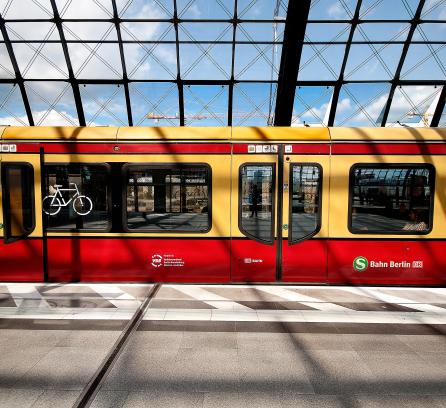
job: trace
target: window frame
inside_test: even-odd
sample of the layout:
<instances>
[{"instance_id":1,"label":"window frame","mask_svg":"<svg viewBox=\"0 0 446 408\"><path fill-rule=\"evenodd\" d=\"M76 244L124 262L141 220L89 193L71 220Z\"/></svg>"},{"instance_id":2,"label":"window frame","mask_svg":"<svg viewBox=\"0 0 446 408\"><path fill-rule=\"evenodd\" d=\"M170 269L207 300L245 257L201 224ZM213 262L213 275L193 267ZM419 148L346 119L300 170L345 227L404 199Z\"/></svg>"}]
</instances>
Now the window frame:
<instances>
[{"instance_id":1,"label":"window frame","mask_svg":"<svg viewBox=\"0 0 446 408\"><path fill-rule=\"evenodd\" d=\"M275 229L276 221L275 223L276 209L276 162L244 162L239 167L238 194L238 227L240 232L248 238L261 243L269 245L274 245L276 238ZM272 219L271 228L271 239L266 240L256 237L245 230L242 225L242 198L242 172L243 168L249 166L272 166L272 202L271 221Z\"/></svg>"},{"instance_id":2,"label":"window frame","mask_svg":"<svg viewBox=\"0 0 446 408\"><path fill-rule=\"evenodd\" d=\"M106 162L70 162L66 163L62 162L44 162L43 165L44 168L42 174L44 179L43 182L45 192L47 187L46 183L48 170L46 166L69 166L73 165L100 166L104 167L106 170L107 194L106 201L108 209L107 213L108 219L106 229L92 229L84 228L80 229L64 228L66 229L58 228L50 228L47 224L47 216L43 212L43 205L42 210L44 221L43 229L47 232L85 232L97 234L111 232L113 223L112 202L111 168L110 164ZM44 198L42 197L42 203Z\"/></svg>"},{"instance_id":3,"label":"window frame","mask_svg":"<svg viewBox=\"0 0 446 408\"><path fill-rule=\"evenodd\" d=\"M127 233L141 233L139 232L157 234L205 234L211 231L213 227L212 210L212 189L213 179L212 168L210 164L205 162L157 163L136 163L128 162L123 165L121 170L122 178L122 229ZM186 168L194 166L200 166L205 167L208 172L208 226L206 229L193 231L181 229L171 230L159 230L147 229L146 227L135 229L128 228L127 205L127 189L128 185L127 181L129 173L129 168L140 168L161 169L174 170L180 168Z\"/></svg>"},{"instance_id":4,"label":"window frame","mask_svg":"<svg viewBox=\"0 0 446 408\"><path fill-rule=\"evenodd\" d=\"M348 229L350 233L357 235L427 235L431 233L433 229L434 207L436 172L435 166L430 163L355 163L350 168L349 174L348 195ZM428 221L429 219L428 229L424 231L408 230L391 231L385 230L357 230L352 227L353 192L354 172L358 167L375 169L386 168L390 169L395 168L407 168L411 169L424 168L429 168L429 175L428 184L431 189Z\"/></svg>"},{"instance_id":5,"label":"window frame","mask_svg":"<svg viewBox=\"0 0 446 408\"><path fill-rule=\"evenodd\" d=\"M316 162L295 162L290 164L290 168L289 175L290 173L289 184L289 207L288 220L289 226L288 245L293 245L297 243L302 242L314 236L320 232L322 224L322 206L323 184L323 168L321 164ZM318 188L319 196L317 206L318 204L318 210L317 223L316 227L314 231L300 238L293 239L292 223L292 213L293 179L293 168L298 166L313 166L319 168L319 175Z\"/></svg>"},{"instance_id":6,"label":"window frame","mask_svg":"<svg viewBox=\"0 0 446 408\"><path fill-rule=\"evenodd\" d=\"M0 164L1 173L2 195L3 220L4 238L4 243L9 244L24 239L33 233L36 227L36 216L35 185L34 168L32 164L28 162L18 162L2 161ZM32 221L30 231L16 237L11 237L10 227L11 229L10 221L11 217L10 210L10 202L6 200L6 192L9 185L6 178L6 172L4 168L9 166L14 167L24 166L29 168L31 171L31 187L30 189L31 193L30 197L32 205L31 208Z\"/></svg>"}]
</instances>

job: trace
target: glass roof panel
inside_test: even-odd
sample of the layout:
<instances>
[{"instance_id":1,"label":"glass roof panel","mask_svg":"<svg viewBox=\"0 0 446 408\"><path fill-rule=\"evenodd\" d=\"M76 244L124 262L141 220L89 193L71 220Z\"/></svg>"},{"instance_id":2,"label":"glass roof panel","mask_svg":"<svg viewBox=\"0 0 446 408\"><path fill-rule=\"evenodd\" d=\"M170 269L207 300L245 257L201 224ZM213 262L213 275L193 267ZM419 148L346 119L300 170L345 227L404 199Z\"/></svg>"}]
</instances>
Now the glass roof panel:
<instances>
[{"instance_id":1,"label":"glass roof panel","mask_svg":"<svg viewBox=\"0 0 446 408\"><path fill-rule=\"evenodd\" d=\"M227 126L228 120L227 114L228 110L228 86L220 85L189 85L184 87L184 99L185 121L186 126Z\"/></svg>"},{"instance_id":2,"label":"glass roof panel","mask_svg":"<svg viewBox=\"0 0 446 408\"><path fill-rule=\"evenodd\" d=\"M237 25L236 34L236 41L253 42L282 42L283 40L284 29L285 25L282 23L241 23Z\"/></svg>"},{"instance_id":3,"label":"glass roof panel","mask_svg":"<svg viewBox=\"0 0 446 408\"><path fill-rule=\"evenodd\" d=\"M245 20L273 20L275 15L279 17L285 18L286 17L288 2L287 0L238 0L237 4L237 8L238 18Z\"/></svg>"},{"instance_id":4,"label":"glass roof panel","mask_svg":"<svg viewBox=\"0 0 446 408\"><path fill-rule=\"evenodd\" d=\"M175 41L175 32L173 23L151 22L124 22L120 24L122 39L125 41L133 41L137 42L142 41Z\"/></svg>"},{"instance_id":5,"label":"glass roof panel","mask_svg":"<svg viewBox=\"0 0 446 408\"><path fill-rule=\"evenodd\" d=\"M29 124L19 86L12 84L0 84L0 126L28 126Z\"/></svg>"},{"instance_id":6,"label":"glass roof panel","mask_svg":"<svg viewBox=\"0 0 446 408\"><path fill-rule=\"evenodd\" d=\"M273 118L277 88L277 84L269 83L244 83L234 85L233 102L233 126L267 126L273 124Z\"/></svg>"},{"instance_id":7,"label":"glass roof panel","mask_svg":"<svg viewBox=\"0 0 446 408\"><path fill-rule=\"evenodd\" d=\"M423 127L429 125L439 97L442 88L428 85L418 85L414 86L398 86L395 91L386 126L402 126Z\"/></svg>"},{"instance_id":8,"label":"glass roof panel","mask_svg":"<svg viewBox=\"0 0 446 408\"><path fill-rule=\"evenodd\" d=\"M335 126L361 126L372 127L381 126L383 111L386 105L390 89L390 84L377 84L373 83L371 84L362 83L358 84L347 84L342 86L337 107L336 114Z\"/></svg>"},{"instance_id":9,"label":"glass roof panel","mask_svg":"<svg viewBox=\"0 0 446 408\"><path fill-rule=\"evenodd\" d=\"M183 23L179 24L179 41L232 41L233 35L233 28L232 24L226 23L204 23L199 22L195 23Z\"/></svg>"},{"instance_id":10,"label":"glass roof panel","mask_svg":"<svg viewBox=\"0 0 446 408\"><path fill-rule=\"evenodd\" d=\"M132 115L135 126L179 126L180 122L179 116L178 93L178 88L176 84L168 83L129 83L129 90L131 99Z\"/></svg>"},{"instance_id":11,"label":"glass roof panel","mask_svg":"<svg viewBox=\"0 0 446 408\"><path fill-rule=\"evenodd\" d=\"M111 79L122 78L122 68L118 44L108 43L69 43L68 48L75 77L85 79Z\"/></svg>"},{"instance_id":12,"label":"glass roof panel","mask_svg":"<svg viewBox=\"0 0 446 408\"><path fill-rule=\"evenodd\" d=\"M13 46L15 56L21 72L24 78L41 79L39 78L52 79L67 78L68 74L64 54L60 43L15 43Z\"/></svg>"},{"instance_id":13,"label":"glass roof panel","mask_svg":"<svg viewBox=\"0 0 446 408\"><path fill-rule=\"evenodd\" d=\"M312 0L308 20L342 20L351 19L353 16L357 1L355 0L343 0L342 2L338 0Z\"/></svg>"},{"instance_id":14,"label":"glass roof panel","mask_svg":"<svg viewBox=\"0 0 446 408\"><path fill-rule=\"evenodd\" d=\"M37 1L29 0L0 0L0 12L1 16L5 19L44 19L53 18L53 14L50 2L50 0L41 0Z\"/></svg>"},{"instance_id":15,"label":"glass roof panel","mask_svg":"<svg viewBox=\"0 0 446 408\"><path fill-rule=\"evenodd\" d=\"M444 6L444 0L427 0L423 8L421 16L422 19L427 20L431 19L434 20L446 20L446 9Z\"/></svg>"},{"instance_id":16,"label":"glass roof panel","mask_svg":"<svg viewBox=\"0 0 446 408\"><path fill-rule=\"evenodd\" d=\"M15 78L15 75L13 67L7 51L6 45L2 43L0 43L0 77L1 79L10 78Z\"/></svg>"},{"instance_id":17,"label":"glass roof panel","mask_svg":"<svg viewBox=\"0 0 446 408\"><path fill-rule=\"evenodd\" d=\"M443 110L442 116L441 116L439 124L439 127L446 127L446 105L445 108Z\"/></svg>"},{"instance_id":18,"label":"glass roof panel","mask_svg":"<svg viewBox=\"0 0 446 408\"><path fill-rule=\"evenodd\" d=\"M405 23L362 23L356 29L353 37L353 41L369 42L372 41L384 41L388 42L397 41L405 41L410 29L410 25Z\"/></svg>"},{"instance_id":19,"label":"glass roof panel","mask_svg":"<svg viewBox=\"0 0 446 408\"><path fill-rule=\"evenodd\" d=\"M234 14L234 0L177 0L178 15L180 19L200 19L225 20L232 19Z\"/></svg>"},{"instance_id":20,"label":"glass roof panel","mask_svg":"<svg viewBox=\"0 0 446 408\"><path fill-rule=\"evenodd\" d=\"M209 80L228 79L230 76L232 56L232 45L226 44L215 45L215 43L211 44L201 44L180 44L180 58L181 74L183 79L194 79Z\"/></svg>"},{"instance_id":21,"label":"glass roof panel","mask_svg":"<svg viewBox=\"0 0 446 408\"><path fill-rule=\"evenodd\" d=\"M60 16L65 19L107 19L113 17L113 12L112 5L110 0L56 0L56 3Z\"/></svg>"},{"instance_id":22,"label":"glass roof panel","mask_svg":"<svg viewBox=\"0 0 446 408\"><path fill-rule=\"evenodd\" d=\"M124 52L128 77L132 79L149 79L154 80L169 79L171 80L176 78L177 67L176 54L176 49L174 44L143 44L145 43L134 44L124 43Z\"/></svg>"},{"instance_id":23,"label":"glass roof panel","mask_svg":"<svg viewBox=\"0 0 446 408\"><path fill-rule=\"evenodd\" d=\"M437 80L444 80L446 77L446 44L437 45L411 44L409 48L401 74L402 79L418 80L422 79Z\"/></svg>"},{"instance_id":24,"label":"glass roof panel","mask_svg":"<svg viewBox=\"0 0 446 408\"><path fill-rule=\"evenodd\" d=\"M107 22L65 22L63 24L64 34L67 41L71 40L78 41L98 41L96 42L105 41L117 41L117 35L116 30L114 24Z\"/></svg>"},{"instance_id":25,"label":"glass roof panel","mask_svg":"<svg viewBox=\"0 0 446 408\"><path fill-rule=\"evenodd\" d=\"M137 19L169 19L173 18L173 0L116 0L118 12L120 18Z\"/></svg>"},{"instance_id":26,"label":"glass roof panel","mask_svg":"<svg viewBox=\"0 0 446 408\"><path fill-rule=\"evenodd\" d=\"M417 26L414 33L413 37L413 41L444 41L446 34L446 22L439 22L437 23L424 23ZM445 14L445 20L446 18L446 12Z\"/></svg>"},{"instance_id":27,"label":"glass roof panel","mask_svg":"<svg viewBox=\"0 0 446 408\"><path fill-rule=\"evenodd\" d=\"M327 126L328 122L328 117L331 105L331 100L334 88L330 86L298 86L296 89L293 109L292 122L291 126L295 127L299 127L307 125L314 126Z\"/></svg>"},{"instance_id":28,"label":"glass roof panel","mask_svg":"<svg viewBox=\"0 0 446 408\"><path fill-rule=\"evenodd\" d=\"M411 20L414 16L420 0L391 0L391 7L389 1L363 0L360 12L360 19L387 20Z\"/></svg>"},{"instance_id":29,"label":"glass roof panel","mask_svg":"<svg viewBox=\"0 0 446 408\"><path fill-rule=\"evenodd\" d=\"M345 45L334 45L327 44L323 45L304 45L303 47L299 71L298 80L334 80L338 79L345 51Z\"/></svg>"},{"instance_id":30,"label":"glass roof panel","mask_svg":"<svg viewBox=\"0 0 446 408\"><path fill-rule=\"evenodd\" d=\"M316 42L347 41L351 28L351 24L339 23L334 23L330 24L322 23L308 23L305 34L305 41Z\"/></svg>"},{"instance_id":31,"label":"glass roof panel","mask_svg":"<svg viewBox=\"0 0 446 408\"><path fill-rule=\"evenodd\" d=\"M393 78L397 66L399 62L403 46L402 44L395 45L383 44L366 46L368 45L352 45L350 51L345 73L345 79L352 80L383 80Z\"/></svg>"},{"instance_id":32,"label":"glass roof panel","mask_svg":"<svg viewBox=\"0 0 446 408\"><path fill-rule=\"evenodd\" d=\"M79 123L75 106L72 88L69 83L61 82L40 82L27 81L25 85L34 120L36 126L79 126Z\"/></svg>"},{"instance_id":33,"label":"glass roof panel","mask_svg":"<svg viewBox=\"0 0 446 408\"><path fill-rule=\"evenodd\" d=\"M279 44L237 44L235 51L235 78L238 80L267 80L272 81L277 80L280 66L280 58L282 46Z\"/></svg>"},{"instance_id":34,"label":"glass roof panel","mask_svg":"<svg viewBox=\"0 0 446 408\"><path fill-rule=\"evenodd\" d=\"M51 40L60 41L60 37L55 24L47 22L16 22L12 23L7 23L6 26L8 33L9 39L12 41L17 40L21 41L25 40L40 41L44 41Z\"/></svg>"},{"instance_id":35,"label":"glass roof panel","mask_svg":"<svg viewBox=\"0 0 446 408\"><path fill-rule=\"evenodd\" d=\"M89 109L85 109L85 115L87 126L128 126L128 120L123 86L115 85L89 84L84 84L80 86L80 91L83 105Z\"/></svg>"}]
</instances>

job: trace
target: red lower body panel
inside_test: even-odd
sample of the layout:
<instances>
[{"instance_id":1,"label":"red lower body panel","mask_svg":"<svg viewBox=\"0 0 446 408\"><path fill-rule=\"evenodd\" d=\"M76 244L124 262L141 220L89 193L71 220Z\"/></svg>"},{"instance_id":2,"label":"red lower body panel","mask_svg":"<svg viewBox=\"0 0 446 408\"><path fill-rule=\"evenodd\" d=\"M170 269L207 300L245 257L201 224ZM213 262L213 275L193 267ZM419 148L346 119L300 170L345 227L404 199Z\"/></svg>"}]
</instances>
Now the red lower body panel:
<instances>
[{"instance_id":1,"label":"red lower body panel","mask_svg":"<svg viewBox=\"0 0 446 408\"><path fill-rule=\"evenodd\" d=\"M84 238L78 239L60 238L50 238L48 242L48 273L50 281L77 281L154 282L228 282L230 278L230 240L218 240L164 239L134 239Z\"/></svg>"},{"instance_id":2,"label":"red lower body panel","mask_svg":"<svg viewBox=\"0 0 446 408\"><path fill-rule=\"evenodd\" d=\"M328 282L333 283L366 284L419 285L444 285L446 281L446 241L422 240L416 241L372 240L328 240Z\"/></svg>"},{"instance_id":3,"label":"red lower body panel","mask_svg":"<svg viewBox=\"0 0 446 408\"><path fill-rule=\"evenodd\" d=\"M0 281L23 281L38 282L43 281L44 277L43 272L43 260L42 239L24 239L9 244L5 244L0 240Z\"/></svg>"},{"instance_id":4,"label":"red lower body panel","mask_svg":"<svg viewBox=\"0 0 446 408\"><path fill-rule=\"evenodd\" d=\"M231 275L231 280L235 282L274 282L276 279L276 244L272 245L263 244L256 241L246 239L238 240L232 240L232 252Z\"/></svg>"},{"instance_id":5,"label":"red lower body panel","mask_svg":"<svg viewBox=\"0 0 446 408\"><path fill-rule=\"evenodd\" d=\"M327 283L327 254L328 240L311 240L311 239L289 246L287 241L283 241L282 276L282 281L287 282Z\"/></svg>"}]
</instances>

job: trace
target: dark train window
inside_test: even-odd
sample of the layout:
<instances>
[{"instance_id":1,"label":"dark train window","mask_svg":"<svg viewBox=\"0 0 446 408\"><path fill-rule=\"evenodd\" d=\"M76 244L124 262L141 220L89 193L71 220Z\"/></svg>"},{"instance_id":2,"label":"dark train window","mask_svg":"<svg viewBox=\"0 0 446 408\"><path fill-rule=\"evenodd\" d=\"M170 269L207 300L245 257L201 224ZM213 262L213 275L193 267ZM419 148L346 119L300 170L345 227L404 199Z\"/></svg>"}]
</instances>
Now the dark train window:
<instances>
[{"instance_id":1,"label":"dark train window","mask_svg":"<svg viewBox=\"0 0 446 408\"><path fill-rule=\"evenodd\" d=\"M273 244L274 240L274 208L275 174L275 166L270 164L266 165L260 164L247 164L240 167L239 191L239 228L245 235L262 242Z\"/></svg>"},{"instance_id":2,"label":"dark train window","mask_svg":"<svg viewBox=\"0 0 446 408\"><path fill-rule=\"evenodd\" d=\"M211 228L211 201L210 197L211 191L211 170L209 166L201 164L181 165L174 164L166 166L156 166L126 165L126 197L125 201L126 213L126 223L128 231L175 232L182 232L201 233L208 232Z\"/></svg>"},{"instance_id":3,"label":"dark train window","mask_svg":"<svg viewBox=\"0 0 446 408\"><path fill-rule=\"evenodd\" d=\"M8 243L29 235L34 229L34 182L33 169L31 165L26 163L2 163L1 167L2 173L3 216L4 220L5 236L5 241Z\"/></svg>"},{"instance_id":4,"label":"dark train window","mask_svg":"<svg viewBox=\"0 0 446 408\"><path fill-rule=\"evenodd\" d=\"M321 198L322 170L319 164L291 164L290 187L290 209L289 242L293 243L310 236L318 232L320 228L321 214Z\"/></svg>"},{"instance_id":5,"label":"dark train window","mask_svg":"<svg viewBox=\"0 0 446 408\"><path fill-rule=\"evenodd\" d=\"M46 194L42 202L42 207L46 220L46 229L57 231L105 231L110 229L111 223L109 173L109 166L105 164L74 164L51 164L45 165L45 190Z\"/></svg>"},{"instance_id":6,"label":"dark train window","mask_svg":"<svg viewBox=\"0 0 446 408\"><path fill-rule=\"evenodd\" d=\"M435 170L433 166L428 164L418 165L354 165L350 172L350 213L349 228L351 232L356 233L412 234L428 234L432 228Z\"/></svg>"}]
</instances>

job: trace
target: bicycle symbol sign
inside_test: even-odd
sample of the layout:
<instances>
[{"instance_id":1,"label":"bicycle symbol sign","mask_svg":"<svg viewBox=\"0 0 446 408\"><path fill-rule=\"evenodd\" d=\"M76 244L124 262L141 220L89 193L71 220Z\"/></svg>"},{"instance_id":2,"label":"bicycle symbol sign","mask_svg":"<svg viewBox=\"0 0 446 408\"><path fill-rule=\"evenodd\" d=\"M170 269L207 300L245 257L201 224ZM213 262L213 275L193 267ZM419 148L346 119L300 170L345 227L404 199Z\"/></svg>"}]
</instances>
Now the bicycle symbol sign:
<instances>
[{"instance_id":1,"label":"bicycle symbol sign","mask_svg":"<svg viewBox=\"0 0 446 408\"><path fill-rule=\"evenodd\" d=\"M78 187L76 183L68 183L74 186L74 188L62 188L61 189L62 185L54 185L56 192L52 194L45 197L42 202L43 211L48 215L54 215L58 214L61 209L61 207L65 207L72 203L73 210L79 215L83 216L87 215L92 211L93 207L92 201L89 197L80 194ZM71 192L76 192L67 200L62 196L62 191Z\"/></svg>"}]
</instances>

